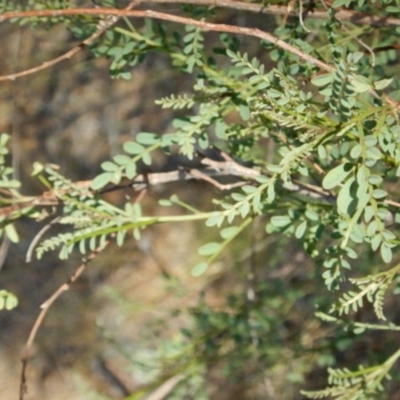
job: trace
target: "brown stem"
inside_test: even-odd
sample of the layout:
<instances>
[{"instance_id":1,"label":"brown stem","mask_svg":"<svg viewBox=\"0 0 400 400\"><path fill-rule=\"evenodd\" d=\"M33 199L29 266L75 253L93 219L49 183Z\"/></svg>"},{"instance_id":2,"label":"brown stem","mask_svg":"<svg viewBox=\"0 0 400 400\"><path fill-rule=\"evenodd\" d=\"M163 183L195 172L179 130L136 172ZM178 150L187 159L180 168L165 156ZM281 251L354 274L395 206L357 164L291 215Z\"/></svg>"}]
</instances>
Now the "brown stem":
<instances>
[{"instance_id":1,"label":"brown stem","mask_svg":"<svg viewBox=\"0 0 400 400\"><path fill-rule=\"evenodd\" d=\"M138 0L139 3L152 4L190 4L219 7L251 12L284 16L288 14L288 6L269 5L265 6L261 4L249 3L241 1L231 0ZM385 17L374 15L370 15L354 11L341 9L336 12L335 17L340 20L346 20L357 24L368 25L378 27L395 27L400 26L400 19L392 17ZM307 18L323 19L327 18L327 14L326 10L314 10L307 14ZM289 15L296 15L296 11L292 11Z\"/></svg>"},{"instance_id":2,"label":"brown stem","mask_svg":"<svg viewBox=\"0 0 400 400\"><path fill-rule=\"evenodd\" d=\"M223 185L215 182L212 177L230 176L254 180L262 173L256 169L246 167L221 153L224 159L223 161L217 161L206 157L201 161L205 168L199 168L181 169L173 171L142 174L137 175L134 179L124 184L108 187L97 192L100 194L131 187L135 190L142 190L150 186L162 184L177 181L182 181L196 179L200 179L208 181L222 190L229 190L238 185L234 184ZM26 210L35 207L55 206L61 203L60 197L63 193L50 190L36 197L29 197L25 201L0 208L0 216L7 220L12 219L14 213L22 213ZM293 186L290 190L314 197L326 197L330 194L316 186L300 182L295 182L299 187ZM92 181L79 181L74 183L81 188L90 189Z\"/></svg>"},{"instance_id":3,"label":"brown stem","mask_svg":"<svg viewBox=\"0 0 400 400\"><path fill-rule=\"evenodd\" d=\"M152 10L124 10L108 8L69 8L71 9L17 11L5 13L0 16L0 22L11 19L47 17L53 17L80 15L107 16L145 18L150 18L173 22L186 25L196 26L206 31L226 32L229 33L254 37L264 40L296 55L301 59L318 67L326 71L335 71L334 67L304 52L269 33L256 28L248 28L225 24L212 23Z\"/></svg>"},{"instance_id":4,"label":"brown stem","mask_svg":"<svg viewBox=\"0 0 400 400\"><path fill-rule=\"evenodd\" d=\"M327 72L333 72L336 70L334 66L328 64L306 53L269 33L256 28L249 28L225 24L212 23L152 10L124 10L108 8L69 8L71 9L17 11L5 13L0 16L0 22L11 19L43 17L52 17L80 15L106 16L125 17L150 18L173 22L186 25L196 26L206 31L224 32L252 37L256 37L271 43L278 47L291 53L297 56L304 61L314 65ZM389 97L385 96L385 100L392 106L399 110L400 104ZM380 97L373 89L368 92L375 98Z\"/></svg>"},{"instance_id":5,"label":"brown stem","mask_svg":"<svg viewBox=\"0 0 400 400\"><path fill-rule=\"evenodd\" d=\"M28 339L22 352L21 359L22 365L20 383L19 399L22 400L27 392L27 385L26 372L28 363L32 349L32 347L38 331L43 322L46 315L49 309L62 293L69 290L71 285L79 278L86 268L89 262L90 262L109 244L108 240L105 244L98 248L89 255L75 271L71 277L56 290L41 306L41 310L32 328Z\"/></svg>"},{"instance_id":6,"label":"brown stem","mask_svg":"<svg viewBox=\"0 0 400 400\"><path fill-rule=\"evenodd\" d=\"M286 6L282 6L270 5L266 7L262 5L229 0L195 0L135 0L127 6L125 10L130 10L135 6L142 3L159 4L191 4L235 9L258 13L277 15L287 15L288 11ZM90 44L115 22L114 20L111 24L102 25L99 30L83 41L77 46L60 56L48 61L44 62L40 65L17 73L0 76L0 81L12 80L35 73L50 67L75 55L85 46ZM400 26L400 19L389 17L384 17L369 15L348 10L338 10L335 16L339 20L345 20L360 24L364 24L377 27L395 27ZM327 14L326 10L313 10L313 12L308 14L308 18L314 18L321 19L326 18Z\"/></svg>"},{"instance_id":7,"label":"brown stem","mask_svg":"<svg viewBox=\"0 0 400 400\"><path fill-rule=\"evenodd\" d=\"M0 76L0 81L12 80L36 73L40 71L51 67L65 60L69 59L79 52L85 47L89 45L115 23L119 18L107 21L103 24L99 24L98 30L86 39L81 42L76 46L67 52L51 60L43 62L43 63L35 67L30 68L26 70L11 74ZM136 0L130 3L124 10L130 10L137 4Z\"/></svg>"}]
</instances>

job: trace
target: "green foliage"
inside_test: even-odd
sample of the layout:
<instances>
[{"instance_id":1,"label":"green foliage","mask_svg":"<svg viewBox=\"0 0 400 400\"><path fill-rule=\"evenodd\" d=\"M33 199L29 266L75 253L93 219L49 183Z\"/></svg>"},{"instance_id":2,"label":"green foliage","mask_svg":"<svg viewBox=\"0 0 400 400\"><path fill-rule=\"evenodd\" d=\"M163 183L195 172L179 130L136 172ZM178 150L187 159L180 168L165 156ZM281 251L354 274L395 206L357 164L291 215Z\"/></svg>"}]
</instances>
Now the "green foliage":
<instances>
[{"instance_id":1,"label":"green foliage","mask_svg":"<svg viewBox=\"0 0 400 400\"><path fill-rule=\"evenodd\" d=\"M68 233L61 233L43 241L37 248L37 255L40 259L44 252L60 248L59 259L67 259L76 245L82 254L103 248L108 238L113 237L118 245L123 245L126 233L132 233L137 240L140 236L140 230L145 226L152 223L151 218L143 219L140 205L127 203L124 209L117 208L99 198L88 188L75 184L61 175L50 166L44 166L43 171L47 176L39 176L44 180L52 185L53 190L63 205L63 215L59 223L73 226L73 230Z\"/></svg>"},{"instance_id":2,"label":"green foliage","mask_svg":"<svg viewBox=\"0 0 400 400\"><path fill-rule=\"evenodd\" d=\"M9 166L8 157L9 151L7 146L10 138L11 137L3 132L0 136L0 187L1 191L0 200L0 204L3 206L15 204L17 212L7 220L3 215L0 215L0 238L5 234L9 240L15 243L19 242L19 237L12 220L19 218L20 216L17 209L17 205L21 198L18 189L21 185L19 181L13 178L14 173L13 168Z\"/></svg>"},{"instance_id":3,"label":"green foliage","mask_svg":"<svg viewBox=\"0 0 400 400\"><path fill-rule=\"evenodd\" d=\"M95 178L92 183L92 189L97 190L105 186L109 183L119 184L123 176L132 180L135 176L137 172L137 164L140 160L146 165L151 165L152 161L151 156L151 152L161 147L166 147L172 143L171 139L166 136L158 137L155 134L142 132L138 134L135 142L126 142L124 145L125 152L134 157L130 157L126 155L116 155L113 159L113 161L107 161L101 164L101 166L104 172Z\"/></svg>"},{"instance_id":4,"label":"green foliage","mask_svg":"<svg viewBox=\"0 0 400 400\"><path fill-rule=\"evenodd\" d=\"M400 356L399 350L383 364L366 368L360 366L358 370L352 371L346 368L342 369L328 369L329 376L328 378L329 388L319 391L310 392L302 391L302 394L311 399L332 398L342 400L355 399L359 400L379 398L384 390L383 382L384 378L390 379L389 371Z\"/></svg>"},{"instance_id":5,"label":"green foliage","mask_svg":"<svg viewBox=\"0 0 400 400\"><path fill-rule=\"evenodd\" d=\"M5 290L0 290L0 310L4 310L4 309L8 310L12 310L13 309L18 305L18 301L17 297L13 294Z\"/></svg>"},{"instance_id":6,"label":"green foliage","mask_svg":"<svg viewBox=\"0 0 400 400\"><path fill-rule=\"evenodd\" d=\"M20 186L20 182L13 177L13 168L8 165L8 157L9 151L7 145L10 139L9 135L2 133L0 136L0 187L1 191L0 202L1 206L9 206L12 204L18 204L18 200L20 196L17 190ZM8 221L2 214L0 217L0 235L5 241L4 236L12 242L17 243L19 240L19 236L12 221L20 216L17 211ZM16 296L10 292L5 290L0 290L0 310L11 310L18 305L18 300Z\"/></svg>"},{"instance_id":7,"label":"green foliage","mask_svg":"<svg viewBox=\"0 0 400 400\"><path fill-rule=\"evenodd\" d=\"M204 258L191 270L193 276L200 277L242 237L254 221L262 221L267 237L287 237L303 246L315 264L315 269L307 274L313 279L315 289L311 296L320 299L324 309L317 313L322 320L357 333L374 329L399 330L395 324L377 325L356 321L357 315L370 303L378 320L385 321L384 303L387 298L399 294L393 287L398 280L399 212L397 181L400 175L400 150L399 105L393 101L400 86L399 77L390 69L391 57L388 52L372 57L369 50L383 37L388 46L397 46L399 29L362 27L335 19L335 8L346 7L386 18L400 12L400 1L374 2L335 0L323 23L306 20L315 31L311 36L297 18L276 29L277 38L301 51L302 58L277 42L259 43L254 38L251 46L240 37L223 33L218 36L216 47L208 46L206 31L197 26L171 24L148 19L136 26L127 20L110 28L89 48L95 56L109 58L111 78L130 79L132 69L151 52L167 54L173 68L192 76L192 93L172 93L155 102L163 108L179 111L165 134L142 132L122 146L124 152L101 164L101 170L88 187L74 183L51 166L37 165L36 174L57 199L62 208L59 222L67 229L42 240L35 250L39 259L47 251L58 250L60 259L67 259L76 248L83 254L103 248L110 239L123 246L128 234L138 239L142 230L151 225L170 222L204 220L207 227L218 231L219 237L201 246L197 252ZM251 177L243 175L243 186L233 189L225 196L216 195L207 209L199 211L175 198L160 201L163 206L180 206L181 215L144 216L139 203L127 202L120 208L101 198L105 191L121 184L132 184L143 166L153 165L154 152L178 153L191 160L199 152L217 147L239 162L247 161L255 173ZM197 398L207 398L201 390L208 361L217 358L234 360L228 369L233 375L243 373L243 360L249 360L253 371L279 360L266 342L274 327L281 329L278 312L285 296L298 296L296 292L274 294L273 302L268 293L258 286L261 301L246 308L244 294L231 297L224 311L215 311L204 303L191 310L194 328L182 331L193 347L181 356L198 360L197 364L187 363L187 382L191 379ZM400 354L398 349L382 363L369 367L329 369L328 388L318 391L303 391L307 398L367 399L382 395L385 382ZM0 136L0 188L8 192L1 205L16 204L21 197L16 190L21 183L12 178L12 169L7 166L7 135ZM81 40L96 30L98 18L81 17L19 20L33 25L63 23ZM19 208L9 219L3 218L0 233L17 242L18 237L11 222L25 214L37 218L35 207ZM214 8L184 6L183 15L202 21L218 13ZM38 10L68 8L68 1L29 2L27 7ZM316 56L330 67L322 71L306 60ZM16 302L11 294L4 292L2 309ZM20 9L7 2L1 2L0 11ZM328 291L317 295L320 278ZM179 398L183 383L170 398ZM272 306L273 316L266 317Z\"/></svg>"}]
</instances>

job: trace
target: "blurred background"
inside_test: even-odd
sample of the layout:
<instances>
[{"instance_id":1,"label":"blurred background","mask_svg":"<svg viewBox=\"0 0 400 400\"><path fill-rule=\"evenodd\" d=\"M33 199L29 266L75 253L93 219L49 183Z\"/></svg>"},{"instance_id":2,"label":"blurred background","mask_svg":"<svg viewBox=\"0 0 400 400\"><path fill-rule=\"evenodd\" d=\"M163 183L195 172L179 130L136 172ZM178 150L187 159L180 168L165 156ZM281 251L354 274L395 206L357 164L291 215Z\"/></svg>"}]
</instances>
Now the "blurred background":
<instances>
[{"instance_id":1,"label":"blurred background","mask_svg":"<svg viewBox=\"0 0 400 400\"><path fill-rule=\"evenodd\" d=\"M319 266L314 265L297 242L265 234L265 221L257 220L203 276L194 278L190 270L200 260L196 249L218 234L198 223L160 225L146 230L139 241L128 240L121 249L113 244L91 264L83 276L53 305L40 329L28 369L28 400L135 399L216 399L220 400L271 399L302 399L298 390L322 388L326 382L326 367L378 362L383 345L387 355L399 341L389 334L368 334L357 340L354 334L337 329L314 319L314 310L330 303L319 277ZM112 80L109 75L109 60L95 58L86 47L72 58L30 76L0 82L0 130L12 135L13 162L23 183L22 192L28 195L40 194L44 189L31 175L33 161L58 164L62 173L73 180L92 179L100 170L100 164L121 151L123 143L142 131L162 134L171 129L171 120L180 112L160 109L153 101L171 94L190 92L193 78L172 68L167 57L161 54L149 54L145 61L133 69L130 80ZM0 312L0 399L16 399L19 388L21 351L42 304L71 274L81 262L78 253L65 262L58 261L57 254L48 254L40 261L25 262L26 251L41 226L27 219L16 225L22 241L11 245L0 275L0 286L18 295L19 306L10 312ZM63 53L80 43L61 25L45 31L3 22L0 26L0 76L34 67ZM200 209L211 210L210 198L224 195L204 181L174 183L149 189L141 203L148 214L178 213L179 209L159 207L158 200L177 193L182 200ZM273 20L268 16L226 11L218 15L219 21L248 26L264 26L273 31ZM160 154L151 170L173 169L180 158L167 158ZM245 39L243 50L255 56L264 56L257 40ZM108 195L108 200L120 205L131 192L116 192ZM388 316L399 319L392 304L388 304ZM208 34L209 46L218 40L218 35ZM390 398L397 398L398 392L394 383ZM367 310L358 316L365 321L369 319ZM164 11L175 10L174 6L164 7Z\"/></svg>"}]
</instances>

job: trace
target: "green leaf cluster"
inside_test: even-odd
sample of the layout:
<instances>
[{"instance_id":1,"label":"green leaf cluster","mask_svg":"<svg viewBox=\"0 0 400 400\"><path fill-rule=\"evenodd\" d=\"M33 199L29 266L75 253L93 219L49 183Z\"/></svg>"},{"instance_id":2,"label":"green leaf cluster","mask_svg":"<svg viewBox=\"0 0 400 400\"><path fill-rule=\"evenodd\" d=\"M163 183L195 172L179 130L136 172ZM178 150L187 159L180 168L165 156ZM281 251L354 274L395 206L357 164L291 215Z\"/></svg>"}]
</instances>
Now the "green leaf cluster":
<instances>
[{"instance_id":1,"label":"green leaf cluster","mask_svg":"<svg viewBox=\"0 0 400 400\"><path fill-rule=\"evenodd\" d=\"M36 250L39 258L46 252L58 249L60 259L68 259L76 248L83 254L101 249L111 240L122 246L130 236L138 240L143 229L153 224L204 220L207 228L217 231L216 237L199 247L199 263L191 269L192 276L202 279L233 245L247 234L253 224L259 224L268 239L279 238L281 243L302 246L315 266L301 278L313 280L316 289L311 295L303 284L301 295L293 288L267 287L275 294L272 300L262 284L257 287L260 299L258 303L245 294L229 297L225 310L215 311L204 303L192 309L194 328L182 330L192 345L185 355L193 356L201 367L192 371L206 370L206 363L216 355L236 360L228 370L235 373L243 367L238 361L254 356L253 371L279 359L271 349L263 350L272 331L285 331L287 320L280 322L277 311L294 307L295 302L310 296L321 301L322 309L317 314L325 322L356 333L376 329L399 330L393 322L382 325L357 321L358 313L367 313L366 304L371 304L372 317L386 322L385 299L398 294L399 271L398 256L400 219L397 182L400 175L400 107L395 101L400 85L399 73L390 65L397 55L390 52L397 46L400 28L365 26L359 27L356 20L340 21L335 17L338 7L381 16L383 22L400 12L400 1L366 2L362 0L335 0L323 21L315 21L311 9L295 11L294 15L279 21L275 34L278 39L269 43L239 36L224 33L211 39L199 26L173 24L146 19L142 25L123 19L89 47L95 56L109 58L111 78L131 79L131 70L150 53L166 54L173 69L191 76L191 86L163 96L155 103L174 112L168 132L142 132L122 146L123 151L100 165L101 171L88 187L74 183L52 166L36 164L35 174L57 199L63 231L42 239ZM189 160L216 151L215 171L224 174L229 167L235 169L234 177L242 182L225 194L215 194L203 211L174 197L162 200L160 205L180 210L178 214L144 216L140 204L127 201L121 207L105 201L102 194L121 185L133 184L143 168L154 164L154 152L177 153ZM302 392L308 398L365 399L380 395L400 354L398 350L373 367L329 368L327 389ZM0 135L0 183L2 208L24 202L8 161L7 135ZM96 30L98 18L81 17L30 20L34 27L43 22L49 25L62 22L81 40ZM0 233L17 242L18 236L12 222L26 214L37 219L36 207L16 208L10 219L3 218ZM207 22L219 9L186 5L181 8L183 15ZM65 1L28 2L28 6L38 10L70 7ZM3 309L16 302L11 294L3 292ZM21 9L4 0L0 5L0 11ZM307 59L317 57L326 67L322 71ZM320 281L327 293L317 295ZM223 266L227 272L234 269L231 264ZM167 72L157 79L169 78ZM383 41L384 47L373 51Z\"/></svg>"}]
</instances>

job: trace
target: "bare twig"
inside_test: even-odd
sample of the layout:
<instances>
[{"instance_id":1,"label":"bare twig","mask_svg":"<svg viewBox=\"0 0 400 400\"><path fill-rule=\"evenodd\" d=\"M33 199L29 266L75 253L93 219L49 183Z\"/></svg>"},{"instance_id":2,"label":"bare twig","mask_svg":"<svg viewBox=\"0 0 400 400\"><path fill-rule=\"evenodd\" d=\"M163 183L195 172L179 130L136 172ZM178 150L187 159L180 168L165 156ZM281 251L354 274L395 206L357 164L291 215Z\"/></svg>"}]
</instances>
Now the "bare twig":
<instances>
[{"instance_id":1,"label":"bare twig","mask_svg":"<svg viewBox=\"0 0 400 400\"><path fill-rule=\"evenodd\" d=\"M44 234L54 225L60 221L61 217L62 216L57 216L59 217L54 218L48 223L37 233L32 241L29 246L26 257L26 263L31 262L32 256L33 251L37 244L41 239Z\"/></svg>"},{"instance_id":2,"label":"bare twig","mask_svg":"<svg viewBox=\"0 0 400 400\"><path fill-rule=\"evenodd\" d=\"M376 58L373 49L369 46L363 41L351 32L351 30L339 19L338 19L335 14L336 19L340 22L342 27L349 35L351 37L365 49L371 56L371 63L372 67L374 67L376 62ZM322 0L322 3L325 9L328 11L329 9L328 5Z\"/></svg>"},{"instance_id":3,"label":"bare twig","mask_svg":"<svg viewBox=\"0 0 400 400\"><path fill-rule=\"evenodd\" d=\"M10 244L10 241L8 237L7 236L3 236L0 247L0 271L1 271L7 256Z\"/></svg>"},{"instance_id":4,"label":"bare twig","mask_svg":"<svg viewBox=\"0 0 400 400\"><path fill-rule=\"evenodd\" d=\"M311 29L310 31L305 25L303 18L303 0L299 0L299 9L298 16L300 24L306 32L311 33Z\"/></svg>"},{"instance_id":5,"label":"bare twig","mask_svg":"<svg viewBox=\"0 0 400 400\"><path fill-rule=\"evenodd\" d=\"M107 381L112 388L118 390L124 398L127 397L134 392L135 389L132 384L130 384L120 372L117 368L114 367L112 363L102 356L98 356L96 359L96 368L101 375L101 377Z\"/></svg>"},{"instance_id":6,"label":"bare twig","mask_svg":"<svg viewBox=\"0 0 400 400\"><path fill-rule=\"evenodd\" d=\"M38 331L43 322L46 315L49 309L62 293L69 290L71 285L79 278L86 268L89 262L90 262L110 243L107 240L103 245L95 250L84 259L82 263L75 271L71 277L56 290L41 306L41 310L35 321L21 355L22 368L21 371L20 386L19 399L23 400L27 391L27 385L26 372L29 359L32 351L32 347Z\"/></svg>"},{"instance_id":7,"label":"bare twig","mask_svg":"<svg viewBox=\"0 0 400 400\"><path fill-rule=\"evenodd\" d=\"M51 60L44 62L38 66L27 69L16 73L0 76L0 81L13 80L36 73L40 71L51 67L65 60L69 59L79 52L84 48L92 43L96 39L100 36L109 28L116 23L119 18L115 18L108 21L102 21L99 23L98 30L89 37L81 42L76 46L72 49L65 53ZM137 1L132 1L124 10L131 10L137 3Z\"/></svg>"},{"instance_id":8,"label":"bare twig","mask_svg":"<svg viewBox=\"0 0 400 400\"><path fill-rule=\"evenodd\" d=\"M128 11L137 5L143 3L166 4L187 4L206 5L224 8L228 8L253 12L277 15L282 15L295 14L285 6L280 6L270 5L266 7L262 5L229 0L138 0L134 0L126 7L124 11ZM0 81L12 80L35 73L50 67L75 55L83 48L91 43L106 30L116 22L116 19L112 19L108 22L101 22L97 31L78 45L64 54L51 60L44 62L41 65L16 73L0 76ZM347 20L355 23L381 27L381 26L394 27L400 26L400 19L394 18L386 18L372 15L368 15L348 10L338 10L335 16L339 20ZM327 13L323 10L313 10L313 12L308 14L308 18L326 18ZM13 17L7 18L6 13L0 18L0 22ZM300 13L300 20L302 18Z\"/></svg>"},{"instance_id":9,"label":"bare twig","mask_svg":"<svg viewBox=\"0 0 400 400\"><path fill-rule=\"evenodd\" d=\"M180 381L184 378L184 374L177 374L168 379L164 382L147 397L146 396L146 400L164 400L171 392Z\"/></svg>"},{"instance_id":10,"label":"bare twig","mask_svg":"<svg viewBox=\"0 0 400 400\"><path fill-rule=\"evenodd\" d=\"M249 28L225 24L210 23L176 15L150 10L124 10L108 8L99 8L95 9L89 8L69 8L71 9L16 11L4 13L0 17L0 22L11 19L19 18L50 17L68 16L79 15L108 16L146 18L150 18L173 22L186 25L196 26L206 31L224 32L254 37L267 41L291 53L296 55L301 59L326 71L335 71L334 67L306 53L269 33L256 28Z\"/></svg>"},{"instance_id":11,"label":"bare twig","mask_svg":"<svg viewBox=\"0 0 400 400\"><path fill-rule=\"evenodd\" d=\"M285 6L280 6L270 5L267 7L257 4L228 0L220 0L218 1L212 0L134 0L124 10L130 10L137 5L142 3L175 4L187 4L206 5L224 8L228 8L253 12L277 15L296 15ZM118 18L107 21L102 21L99 24L99 29L89 37L67 52L51 60L44 62L38 66L16 73L0 76L0 81L11 80L33 74L53 66L63 61L71 58L85 47L90 44L116 22ZM348 20L356 23L379 27L384 26L392 27L400 26L400 19L392 18L384 18L377 16L362 14L347 10L339 10L335 15L338 20ZM316 10L308 14L308 18L317 18L319 19L326 18L326 11L320 10ZM301 8L299 17L302 24Z\"/></svg>"},{"instance_id":12,"label":"bare twig","mask_svg":"<svg viewBox=\"0 0 400 400\"><path fill-rule=\"evenodd\" d=\"M218 161L207 158L202 159L201 163L207 167L201 168L179 169L174 171L154 173L139 174L132 180L120 185L116 185L103 189L98 193L101 194L117 190L125 189L131 187L135 190L142 190L150 186L162 184L177 181L183 181L195 179L200 179L208 181L222 190L229 190L236 186L241 186L243 182L224 185L216 182L212 177L231 176L253 180L260 176L261 172L254 168L246 167L235 161L224 153L219 153L225 161ZM27 209L35 207L43 207L59 205L62 201L59 197L61 193L50 190L39 196L29 197L24 201L4 207L0 208L0 216L6 219L12 218L14 213L23 212ZM292 192L296 192L317 198L326 197L330 197L330 194L317 186L301 182L294 181L296 185L284 188ZM75 184L82 188L90 188L92 181L88 180L75 182Z\"/></svg>"},{"instance_id":13,"label":"bare twig","mask_svg":"<svg viewBox=\"0 0 400 400\"><path fill-rule=\"evenodd\" d=\"M270 5L266 6L261 4L250 3L242 1L230 0L138 0L140 3L153 4L192 4L206 6L212 6L222 8L227 8L250 12L285 16L288 12L287 6ZM368 25L378 27L395 27L400 26L400 19L392 17L383 17L375 15L370 15L349 10L340 9L336 12L335 17L340 20L346 20L361 25ZM324 10L314 10L311 12L307 13L307 18L323 19L327 18L327 12ZM296 12L291 10L291 15L296 16Z\"/></svg>"},{"instance_id":14,"label":"bare twig","mask_svg":"<svg viewBox=\"0 0 400 400\"><path fill-rule=\"evenodd\" d=\"M239 182L228 184L223 184L217 181L208 175L200 171L202 170L191 169L193 170L189 170L189 172L193 177L204 180L210 183L214 186L223 191L224 190L230 190L236 187L244 186L245 182Z\"/></svg>"}]
</instances>

